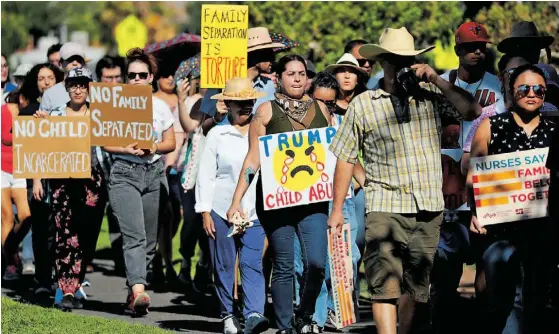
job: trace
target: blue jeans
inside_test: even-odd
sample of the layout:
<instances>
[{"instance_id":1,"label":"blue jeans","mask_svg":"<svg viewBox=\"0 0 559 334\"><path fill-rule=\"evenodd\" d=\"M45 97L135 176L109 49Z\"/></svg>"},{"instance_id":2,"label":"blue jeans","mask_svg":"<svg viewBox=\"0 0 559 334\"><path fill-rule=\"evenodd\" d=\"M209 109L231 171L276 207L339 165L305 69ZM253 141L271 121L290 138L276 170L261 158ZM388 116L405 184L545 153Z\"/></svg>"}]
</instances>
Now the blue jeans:
<instances>
[{"instance_id":1,"label":"blue jeans","mask_svg":"<svg viewBox=\"0 0 559 334\"><path fill-rule=\"evenodd\" d=\"M343 214L345 223L350 224L352 244L352 258L354 277L354 284L355 288L354 303L359 292L358 283L358 269L357 264L362 256L356 243L358 226L358 222L353 198L345 199L343 206ZM331 287L329 262L328 257L325 264L325 279L322 285L319 297L317 298L315 306L315 311L313 315L313 319L320 327L324 327L328 316L328 309L334 309L333 296L331 292ZM296 306L300 302L299 290L302 278L302 268L301 251L297 238L295 241L295 262L296 280L295 279ZM329 213L332 209L332 205L330 202Z\"/></svg>"},{"instance_id":2,"label":"blue jeans","mask_svg":"<svg viewBox=\"0 0 559 334\"><path fill-rule=\"evenodd\" d=\"M294 267L294 246L295 234L299 238L304 267L302 271L301 298L297 314L303 317L311 317L315 311L315 304L320 292L324 278L327 253L327 218L326 209L323 213L313 213L308 215L296 214L286 217L282 215L267 215L269 220L262 223L274 255L273 271L271 289L277 325L279 330L289 329L293 328L293 285L295 272Z\"/></svg>"},{"instance_id":3,"label":"blue jeans","mask_svg":"<svg viewBox=\"0 0 559 334\"><path fill-rule=\"evenodd\" d=\"M365 216L366 210L364 190L363 188L359 188L357 192L353 198L355 209L357 224L356 242L360 252L360 254L363 254L365 247Z\"/></svg>"},{"instance_id":4,"label":"blue jeans","mask_svg":"<svg viewBox=\"0 0 559 334\"><path fill-rule=\"evenodd\" d=\"M233 296L235 276L235 266L237 251L239 251L239 264L241 276L241 282L243 289L244 305L243 314L246 320L251 313L264 314L265 295L265 283L262 268L262 256L264 244L264 231L259 221L255 221L253 226L247 229L244 234L227 237L229 224L220 216L212 210L211 215L215 228L215 239L209 238L209 248L214 274L214 279L217 295L220 301L221 316L223 317L233 314L233 308L234 300Z\"/></svg>"}]
</instances>

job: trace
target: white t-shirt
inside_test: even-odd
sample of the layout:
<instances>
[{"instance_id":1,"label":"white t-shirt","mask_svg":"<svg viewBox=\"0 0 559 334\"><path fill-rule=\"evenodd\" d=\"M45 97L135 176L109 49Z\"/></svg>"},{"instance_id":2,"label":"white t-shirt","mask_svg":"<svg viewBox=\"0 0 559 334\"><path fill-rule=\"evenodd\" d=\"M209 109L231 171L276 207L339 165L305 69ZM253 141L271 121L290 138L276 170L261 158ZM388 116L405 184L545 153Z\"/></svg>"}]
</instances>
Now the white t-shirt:
<instances>
[{"instance_id":1,"label":"white t-shirt","mask_svg":"<svg viewBox=\"0 0 559 334\"><path fill-rule=\"evenodd\" d=\"M226 213L230 206L242 167L249 145L248 135L243 135L233 126L228 124L212 128L207 135L197 177L195 192L196 201L195 212L209 212L213 210L221 217L226 219ZM252 181L242 200L241 205L251 221L258 219L255 212L256 192L256 180Z\"/></svg>"},{"instance_id":2,"label":"white t-shirt","mask_svg":"<svg viewBox=\"0 0 559 334\"><path fill-rule=\"evenodd\" d=\"M482 79L474 83L469 84L461 80L457 76L455 81L453 83L457 86L469 92L483 108L496 103L496 107L497 113L501 113L505 111L503 95L501 91L501 84L497 76L490 73L486 72ZM460 125L460 140L459 138L460 147L464 148L464 143L468 135L474 121L462 121ZM449 82L450 71L449 71L440 76Z\"/></svg>"},{"instance_id":3,"label":"white t-shirt","mask_svg":"<svg viewBox=\"0 0 559 334\"><path fill-rule=\"evenodd\" d=\"M167 104L162 100L154 96L152 97L153 116L153 131L154 143L160 143L162 140L162 136L163 132L173 126L174 122L174 118ZM145 163L150 164L160 159L162 155L158 154L148 155L141 157L139 157L127 154L115 154L112 156L116 159L120 159L136 163Z\"/></svg>"}]
</instances>

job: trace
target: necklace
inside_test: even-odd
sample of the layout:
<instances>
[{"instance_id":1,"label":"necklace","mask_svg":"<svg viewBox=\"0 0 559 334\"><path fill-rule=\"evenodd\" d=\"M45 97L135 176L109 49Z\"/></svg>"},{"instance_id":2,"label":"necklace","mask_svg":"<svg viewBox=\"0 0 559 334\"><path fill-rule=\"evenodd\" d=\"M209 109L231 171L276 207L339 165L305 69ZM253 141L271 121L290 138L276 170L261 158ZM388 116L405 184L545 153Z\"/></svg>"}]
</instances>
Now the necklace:
<instances>
[{"instance_id":1,"label":"necklace","mask_svg":"<svg viewBox=\"0 0 559 334\"><path fill-rule=\"evenodd\" d=\"M458 87L468 91L468 90L472 84L473 85L475 83L469 84L459 78L457 74L456 79L457 80L456 82ZM484 74L479 82L479 83L473 92L474 95L476 91L477 91L483 82L485 75L486 74ZM467 86L461 88L460 81L465 82L463 83Z\"/></svg>"}]
</instances>

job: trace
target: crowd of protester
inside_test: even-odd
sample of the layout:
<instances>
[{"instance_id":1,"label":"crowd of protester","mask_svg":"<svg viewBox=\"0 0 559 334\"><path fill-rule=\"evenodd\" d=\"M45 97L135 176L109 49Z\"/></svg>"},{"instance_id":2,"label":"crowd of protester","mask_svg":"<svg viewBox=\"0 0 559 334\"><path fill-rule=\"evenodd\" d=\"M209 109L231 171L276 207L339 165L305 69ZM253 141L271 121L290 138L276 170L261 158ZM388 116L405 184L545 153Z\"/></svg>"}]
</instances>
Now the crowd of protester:
<instances>
[{"instance_id":1,"label":"crowd of protester","mask_svg":"<svg viewBox=\"0 0 559 334\"><path fill-rule=\"evenodd\" d=\"M481 23L464 22L454 34L459 67L441 74L420 59L435 47L417 49L412 34L405 28L385 28L377 44L362 39L349 41L337 61L318 73L310 61L294 53L279 57L286 45L273 42L266 27L248 29L248 78L230 78L223 90L200 88L200 54L185 60L177 68L139 48L129 50L125 58L105 56L96 65L94 74L84 67L89 60L82 46L72 42L50 47L44 64L21 64L10 77L6 57L2 55L2 231L3 282L18 281L22 275L35 275L35 299L50 301L63 310L87 307L87 273L91 273L103 217L107 217L115 273L126 278L125 309L135 316L148 314L151 299L147 291L165 287L190 295L214 292L218 299L224 334L260 333L273 326L264 314L270 292L278 333L320 333L335 316L327 249L327 229L339 231L343 224L350 224L355 288L354 307L359 317L359 269L363 263L377 333L413 333L418 322L430 321L434 333L453 333L461 315L455 311L464 264L476 264L475 295L481 318L476 319L478 333L532 333L551 333L544 318L546 308L558 309L558 255L559 189L559 137L556 133L559 84L556 68L540 62L540 54L554 42L554 38L540 33L532 22L515 22L509 37L495 42ZM153 86L153 144L149 150L136 147L91 147L91 177L86 179L14 179L11 130L13 117L89 117L89 82ZM329 149L337 156L333 201L266 211L263 204L259 136L338 125L339 129ZM477 218L469 159L537 148L549 148L547 166L550 170L549 217L482 227ZM492 43L502 54L496 75L489 73L485 57ZM181 268L178 275L173 268L172 239L180 233ZM464 189L463 199L443 196L443 189ZM420 308L430 302L432 318L425 320ZM193 278L191 267L197 244L200 251ZM458 159L440 158L447 149L458 153ZM196 159L192 146L204 144ZM443 174L445 165L456 172Z\"/></svg>"}]
</instances>

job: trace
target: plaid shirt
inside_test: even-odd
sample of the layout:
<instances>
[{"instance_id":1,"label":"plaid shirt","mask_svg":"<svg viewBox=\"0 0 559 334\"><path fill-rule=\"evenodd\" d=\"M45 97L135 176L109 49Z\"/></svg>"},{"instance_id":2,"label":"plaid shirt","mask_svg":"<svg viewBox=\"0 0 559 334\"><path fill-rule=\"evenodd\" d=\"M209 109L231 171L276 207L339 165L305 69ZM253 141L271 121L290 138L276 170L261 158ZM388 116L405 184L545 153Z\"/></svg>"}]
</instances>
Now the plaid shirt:
<instances>
[{"instance_id":1,"label":"plaid shirt","mask_svg":"<svg viewBox=\"0 0 559 334\"><path fill-rule=\"evenodd\" d=\"M440 141L441 131L441 118L446 117L461 119L460 114L435 85L421 82L423 99L409 97L410 120L399 124L389 94L377 86L374 90L367 91L352 100L340 128L330 146L330 150L340 159L354 164L358 158L358 152L362 150L366 177L365 188L366 212L413 213L420 211L442 211L444 207L442 188L442 177Z\"/></svg>"}]
</instances>

